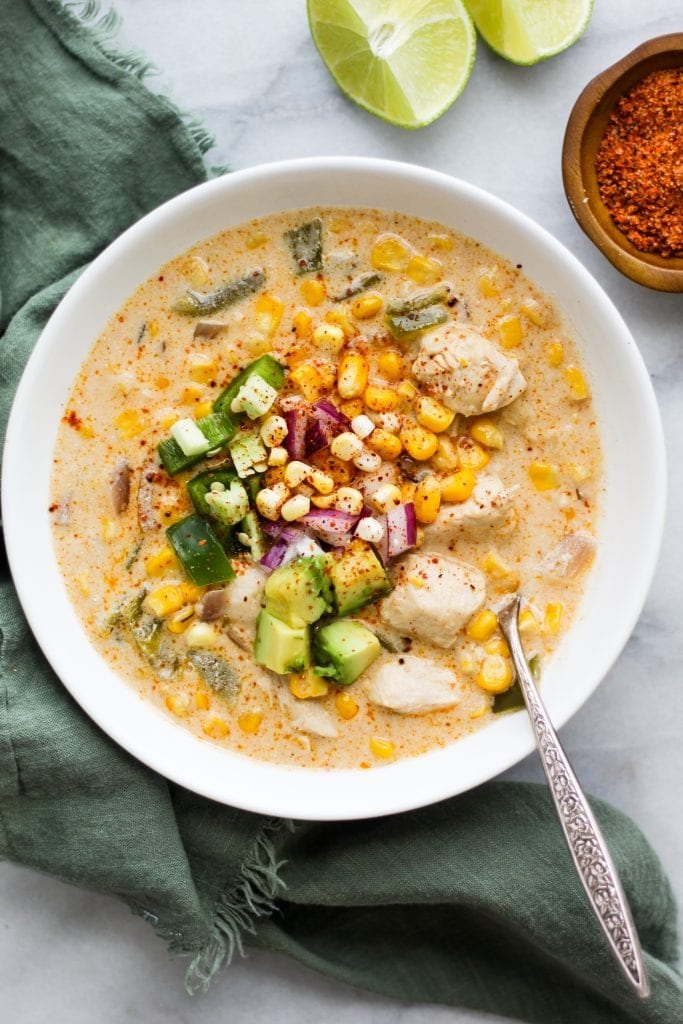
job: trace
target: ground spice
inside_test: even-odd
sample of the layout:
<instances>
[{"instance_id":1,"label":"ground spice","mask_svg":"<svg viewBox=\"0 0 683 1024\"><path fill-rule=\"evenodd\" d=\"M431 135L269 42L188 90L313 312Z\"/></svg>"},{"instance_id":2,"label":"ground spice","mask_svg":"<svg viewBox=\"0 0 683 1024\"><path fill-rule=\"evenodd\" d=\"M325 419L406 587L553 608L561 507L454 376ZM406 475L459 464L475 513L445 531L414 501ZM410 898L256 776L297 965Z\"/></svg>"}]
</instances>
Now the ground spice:
<instances>
[{"instance_id":1,"label":"ground spice","mask_svg":"<svg viewBox=\"0 0 683 1024\"><path fill-rule=\"evenodd\" d=\"M639 251L655 253L665 257L683 257L683 66L650 73L634 85L617 103L597 152L595 162L601 198L617 226Z\"/></svg>"}]
</instances>

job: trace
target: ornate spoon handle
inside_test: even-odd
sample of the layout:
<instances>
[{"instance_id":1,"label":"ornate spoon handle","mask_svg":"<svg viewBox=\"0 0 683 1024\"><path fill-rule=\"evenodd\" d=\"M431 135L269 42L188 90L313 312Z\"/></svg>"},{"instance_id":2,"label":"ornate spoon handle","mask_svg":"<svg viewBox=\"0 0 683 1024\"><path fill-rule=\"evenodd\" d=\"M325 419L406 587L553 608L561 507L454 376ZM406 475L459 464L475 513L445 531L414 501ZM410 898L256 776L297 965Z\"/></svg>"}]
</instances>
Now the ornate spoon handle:
<instances>
[{"instance_id":1,"label":"ornate spoon handle","mask_svg":"<svg viewBox=\"0 0 683 1024\"><path fill-rule=\"evenodd\" d=\"M518 595L498 614L500 625L508 643L533 729L542 764L570 853L592 908L607 938L613 953L622 970L642 999L649 995L649 984L643 961L641 947L626 898L605 840L563 749L533 680L522 647L517 623L520 600Z\"/></svg>"}]
</instances>

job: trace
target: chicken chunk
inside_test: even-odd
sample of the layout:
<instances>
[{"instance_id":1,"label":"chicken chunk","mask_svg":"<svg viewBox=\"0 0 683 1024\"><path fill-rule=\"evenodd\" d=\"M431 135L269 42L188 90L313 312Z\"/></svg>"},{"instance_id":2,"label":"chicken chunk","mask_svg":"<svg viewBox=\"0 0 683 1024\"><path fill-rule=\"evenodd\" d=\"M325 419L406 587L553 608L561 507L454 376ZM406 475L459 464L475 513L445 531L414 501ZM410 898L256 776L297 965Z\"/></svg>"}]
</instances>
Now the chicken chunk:
<instances>
[{"instance_id":1,"label":"chicken chunk","mask_svg":"<svg viewBox=\"0 0 683 1024\"><path fill-rule=\"evenodd\" d=\"M245 565L238 573L237 578L227 585L225 600L225 616L228 621L228 632L232 639L245 649L251 650L255 638L256 620L261 608L266 578L266 574L259 568L254 565Z\"/></svg>"},{"instance_id":2,"label":"chicken chunk","mask_svg":"<svg viewBox=\"0 0 683 1024\"><path fill-rule=\"evenodd\" d=\"M446 648L452 647L456 640L456 634L468 619L483 605L485 597L485 580L483 574L473 566L438 555L413 554L408 556L399 567L393 592L381 602L380 617L385 624L400 633Z\"/></svg>"},{"instance_id":3,"label":"chicken chunk","mask_svg":"<svg viewBox=\"0 0 683 1024\"><path fill-rule=\"evenodd\" d=\"M293 696L286 685L282 684L277 689L277 695L281 705L288 714L295 729L305 733L325 738L335 738L338 734L338 730L330 713L315 700L301 700Z\"/></svg>"},{"instance_id":4,"label":"chicken chunk","mask_svg":"<svg viewBox=\"0 0 683 1024\"><path fill-rule=\"evenodd\" d=\"M517 360L504 354L474 328L459 323L450 323L425 334L421 339L420 350L412 366L413 373L428 389L431 393L451 409L466 416L472 416L493 411L509 404L525 390L526 382Z\"/></svg>"},{"instance_id":5,"label":"chicken chunk","mask_svg":"<svg viewBox=\"0 0 683 1024\"><path fill-rule=\"evenodd\" d=\"M492 474L481 474L469 499L461 503L442 505L435 522L425 529L425 549L446 552L453 549L456 541L465 532L469 538L476 539L493 528L500 526L506 518L510 505L510 495L500 479Z\"/></svg>"},{"instance_id":6,"label":"chicken chunk","mask_svg":"<svg viewBox=\"0 0 683 1024\"><path fill-rule=\"evenodd\" d=\"M400 661L393 659L381 665L365 688L371 703L402 714L417 715L453 707L458 701L460 696L453 673L429 660L411 655L403 655Z\"/></svg>"}]
</instances>

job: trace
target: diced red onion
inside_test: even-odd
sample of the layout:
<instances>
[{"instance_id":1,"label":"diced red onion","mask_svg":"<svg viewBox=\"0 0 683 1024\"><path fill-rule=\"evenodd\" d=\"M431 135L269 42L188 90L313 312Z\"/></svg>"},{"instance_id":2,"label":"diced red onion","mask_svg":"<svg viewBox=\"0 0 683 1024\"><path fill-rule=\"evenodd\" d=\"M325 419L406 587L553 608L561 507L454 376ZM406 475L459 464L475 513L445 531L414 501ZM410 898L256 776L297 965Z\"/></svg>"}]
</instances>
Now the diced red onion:
<instances>
[{"instance_id":1,"label":"diced red onion","mask_svg":"<svg viewBox=\"0 0 683 1024\"><path fill-rule=\"evenodd\" d=\"M383 564L387 565L389 561L388 542L388 531L387 516L376 516L377 521L384 527L382 539L374 545L377 552Z\"/></svg>"},{"instance_id":2,"label":"diced red onion","mask_svg":"<svg viewBox=\"0 0 683 1024\"><path fill-rule=\"evenodd\" d=\"M417 527L414 503L404 503L392 509L387 513L386 520L387 554L389 559L396 557L404 553L415 545L417 537Z\"/></svg>"},{"instance_id":3,"label":"diced red onion","mask_svg":"<svg viewBox=\"0 0 683 1024\"><path fill-rule=\"evenodd\" d=\"M285 412L284 417L289 432L283 442L291 459L301 460L304 456L306 451L306 438L308 423L308 412L305 406L301 404L295 408Z\"/></svg>"},{"instance_id":4,"label":"diced red onion","mask_svg":"<svg viewBox=\"0 0 683 1024\"><path fill-rule=\"evenodd\" d=\"M289 546L288 542L284 540L278 540L260 560L261 566L270 571L274 570L280 566L284 558L286 552Z\"/></svg>"},{"instance_id":5,"label":"diced red onion","mask_svg":"<svg viewBox=\"0 0 683 1024\"><path fill-rule=\"evenodd\" d=\"M345 547L353 537L353 530L360 517L340 510L328 510L316 509L304 516L298 521L308 526L322 541L334 547Z\"/></svg>"},{"instance_id":6,"label":"diced red onion","mask_svg":"<svg viewBox=\"0 0 683 1024\"><path fill-rule=\"evenodd\" d=\"M333 403L326 399L321 399L314 404L314 410L319 410L337 422L341 427L346 428L349 426L350 422L347 416L340 411Z\"/></svg>"},{"instance_id":7,"label":"diced red onion","mask_svg":"<svg viewBox=\"0 0 683 1024\"><path fill-rule=\"evenodd\" d=\"M328 446L338 433L349 426L349 420L328 400L322 399L314 404L310 413L306 435L305 449L308 456Z\"/></svg>"},{"instance_id":8,"label":"diced red onion","mask_svg":"<svg viewBox=\"0 0 683 1024\"><path fill-rule=\"evenodd\" d=\"M264 533L275 539L292 542L298 539L302 535L302 530L298 527L288 523L283 520L274 521L263 519L260 522Z\"/></svg>"}]
</instances>

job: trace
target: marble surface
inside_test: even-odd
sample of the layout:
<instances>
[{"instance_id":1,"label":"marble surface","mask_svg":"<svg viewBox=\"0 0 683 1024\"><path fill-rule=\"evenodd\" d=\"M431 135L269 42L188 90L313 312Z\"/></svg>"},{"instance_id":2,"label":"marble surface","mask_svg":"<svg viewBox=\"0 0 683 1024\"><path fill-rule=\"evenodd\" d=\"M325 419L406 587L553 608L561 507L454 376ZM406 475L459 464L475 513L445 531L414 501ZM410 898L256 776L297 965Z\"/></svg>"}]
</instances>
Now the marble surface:
<instances>
[{"instance_id":1,"label":"marble surface","mask_svg":"<svg viewBox=\"0 0 683 1024\"><path fill-rule=\"evenodd\" d=\"M417 133L403 132L374 119L345 100L327 74L309 37L303 0L262 0L250 6L236 0L118 0L123 20L119 44L143 49L163 71L149 83L201 118L219 140L211 159L239 168L271 160L310 154L363 154L413 161L460 176L510 201L554 233L585 263L620 309L641 348L660 400L669 450L670 484L668 526L660 565L643 616L625 652L596 694L562 731L564 744L585 787L633 816L659 852L680 898L683 894L683 821L679 813L680 780L683 776L683 689L679 677L683 643L680 621L683 521L683 296L649 292L619 276L578 229L563 198L559 155L566 118L580 89L594 75L646 39L682 28L682 0L599 0L586 35L567 53L534 68L516 68L498 59L481 44L467 91L438 123ZM256 1020L384 1024L404 1022L473 1024L494 1018L438 1007L406 1006L343 988L280 958L262 954L238 961L201 997L190 1000L183 991L183 962L171 961L150 928L113 900L75 889L9 864L0 866L0 993L9 1017L21 1024L37 1024L49 1017L57 1024L118 1024L124 1021L213 1023L229 1013L232 1024ZM539 780L540 770L532 757L508 773L510 777Z\"/></svg>"}]
</instances>

